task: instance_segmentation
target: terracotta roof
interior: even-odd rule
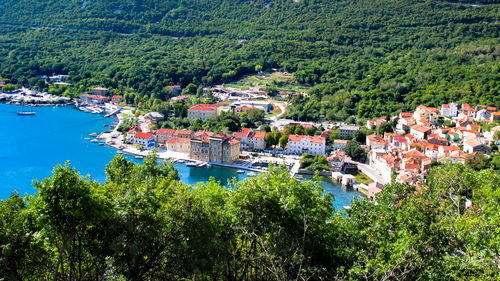
[[[487,107],[486,109],[489,111],[496,111],[496,107]]]
[[[95,99],[107,99],[107,97],[100,95],[82,95],[84,96]]]
[[[156,131],[156,134],[160,134],[173,135],[173,133],[176,131],[172,129],[160,129]]]
[[[120,95],[113,95],[112,98],[115,99],[122,98],[122,96]]]
[[[188,109],[191,110],[195,110],[208,111],[212,111],[219,107],[218,106],[214,104],[199,104],[194,106]]]
[[[413,113],[409,112],[401,112],[400,115],[402,118],[411,118],[413,115]]]
[[[128,131],[128,133],[135,132],[142,132],[142,129],[138,126],[135,126],[131,127]]]
[[[255,136],[254,134],[253,138],[265,138],[266,132],[255,132]]]
[[[444,152],[451,151],[459,151],[460,149],[459,147],[455,146],[441,146],[441,147]]]
[[[152,135],[153,137],[153,134],[149,132],[147,133],[142,132],[138,132],[135,136],[137,138],[147,139],[151,137]]]
[[[177,130],[174,132],[174,136],[180,135],[184,135],[189,134],[189,136],[192,132],[191,130],[183,129],[181,130]]]
[[[343,144],[347,144],[348,140],[335,139],[334,142],[335,143]]]
[[[175,143],[178,141],[175,139],[171,139],[167,140],[167,143]]]
[[[412,129],[420,132],[424,132],[423,133],[427,132],[431,130],[431,128],[419,125],[415,125],[410,128]]]
[[[320,136],[312,136],[294,135],[290,135],[289,137],[289,141],[292,141],[299,142],[304,138],[309,139],[310,142],[318,143],[322,143],[325,142],[325,138]]]

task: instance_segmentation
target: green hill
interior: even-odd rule
[[[144,97],[160,97],[163,86],[171,84],[208,84],[230,82],[255,71],[256,64],[265,68],[277,68],[291,72],[298,83],[309,85],[324,84],[313,90],[315,100],[295,102],[289,116],[294,118],[313,119],[325,114],[331,119],[341,119],[345,116],[369,117],[411,108],[420,103],[434,105],[452,100],[473,103],[485,103],[500,106],[500,77],[498,63],[500,52],[500,4],[475,5],[436,1],[388,1],[384,0],[332,1],[307,0],[243,1],[214,0],[185,1],[135,0],[52,1],[2,0],[0,6],[0,76],[21,84],[32,85],[41,84],[34,76],[57,73],[70,74],[75,87],[70,91],[81,92],[92,85],[103,85],[123,92],[132,91]],[[303,110],[304,105],[311,110]]]

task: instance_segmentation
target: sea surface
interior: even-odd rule
[[[100,146],[84,138],[93,138],[88,134],[106,131],[113,123],[115,119],[80,111],[71,106],[57,107],[51,106],[25,107],[25,110],[33,110],[37,114],[33,116],[18,116],[16,112],[21,110],[21,106],[5,104],[0,104],[0,122],[1,126],[0,141],[0,199],[8,198],[13,191],[17,191],[22,195],[36,193],[32,180],[41,180],[50,176],[54,167],[67,161],[83,175],[90,175],[92,179],[101,182],[105,182],[105,174],[104,169],[116,154],[116,150],[105,145]],[[208,167],[188,167],[182,163],[175,163],[174,167],[178,169],[182,181],[188,184],[195,184],[199,182],[205,182],[213,178],[225,185],[234,177],[239,181],[247,178],[247,174],[238,174],[235,169],[217,166]],[[338,208],[348,205],[353,198],[359,197],[358,192],[344,192],[340,186],[324,179],[322,183],[326,192],[331,192],[335,197],[334,205]],[[128,158],[138,162],[142,161],[130,156]]]

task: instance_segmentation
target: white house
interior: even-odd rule
[[[463,143],[463,151],[467,153],[480,152],[486,153],[490,151],[490,147],[489,147],[486,145],[481,143],[475,139],[471,138],[467,138]]]
[[[346,140],[335,139],[334,142],[334,144],[333,149],[336,150],[344,150],[346,145],[348,141]]]
[[[419,125],[418,124],[411,127],[410,134],[411,134],[417,138],[422,140],[426,138],[429,132],[431,132],[432,129],[428,127]]]
[[[147,133],[141,132],[139,132],[135,134],[134,139],[134,144],[143,145],[141,146],[148,147],[154,147],[155,144],[154,137],[153,133],[149,132]]]
[[[449,117],[457,117],[458,115],[458,109],[457,104],[453,103],[447,104],[442,104],[441,110],[441,115]]]
[[[218,113],[218,106],[214,104],[198,104],[188,109],[188,119],[191,120],[196,119],[200,119],[203,121],[216,117]]]
[[[314,154],[324,154],[326,146],[326,138],[319,136],[310,136],[294,135],[290,135],[288,140],[287,151],[290,154],[301,154],[305,153]]]
[[[339,128],[340,134],[340,136],[343,138],[349,137],[353,137],[356,131],[357,131],[361,128],[359,126],[345,125],[346,126],[342,126]]]

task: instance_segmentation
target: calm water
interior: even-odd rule
[[[114,119],[79,111],[71,107],[34,107],[35,116],[19,116],[15,113],[21,109],[20,106],[0,104],[0,123],[2,127],[0,138],[0,200],[9,197],[12,191],[17,190],[21,194],[33,194],[35,190],[32,183],[33,179],[41,180],[45,177],[49,177],[54,166],[69,160],[72,166],[84,175],[90,174],[91,178],[100,182],[105,180],[104,168],[116,154],[116,150],[107,146],[101,146],[84,139],[89,137],[89,133],[106,131],[105,125],[112,125]],[[235,176],[238,180],[243,180],[248,175],[236,173],[236,169],[214,166],[210,168],[192,168],[180,163],[173,164],[179,171],[182,181],[188,184],[208,181],[212,177],[224,184]],[[341,207],[347,205],[358,194],[354,192],[345,192],[337,185],[325,181],[324,186],[327,192],[332,192],[336,197],[335,207]],[[129,158],[137,161],[134,157]]]

